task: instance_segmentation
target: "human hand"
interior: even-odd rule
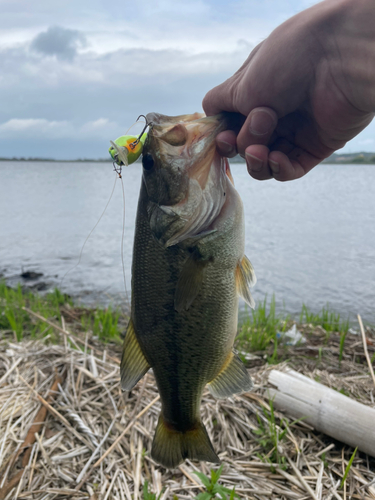
[[[217,136],[217,148],[223,156],[233,157],[238,153],[245,158],[250,175],[259,180],[274,178],[281,181],[291,180],[301,177],[336,150],[341,148],[371,122],[375,108],[375,76],[373,68],[375,61],[375,10],[369,0],[327,0],[295,16],[281,25],[263,42],[256,47],[240,69],[230,78],[222,84],[208,92],[203,101],[203,108],[208,116],[224,111],[241,113],[246,119],[238,135],[228,129]]]

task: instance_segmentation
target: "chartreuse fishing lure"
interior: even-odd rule
[[[147,136],[145,129],[151,125],[146,120],[146,125],[141,133],[138,137],[127,135],[121,136],[114,141],[110,141],[111,145],[109,152],[112,158],[117,165],[121,167],[130,165],[136,161],[142,153],[144,143]]]

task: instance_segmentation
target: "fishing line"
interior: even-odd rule
[[[78,263],[73,267],[66,272],[61,281],[59,286],[61,287],[64,280],[69,273],[78,267],[81,261],[81,260],[85,246],[88,240],[100,222],[106,211],[113,196],[115,190],[117,178],[117,176],[116,175],[115,180],[111,194],[105,207],[103,211],[95,225],[90,232],[86,238],[80,252]]]
[[[127,302],[129,303],[129,298],[127,289],[125,272],[124,255],[124,245],[125,223],[125,193],[124,186],[122,178],[120,179],[121,183],[123,199],[123,217],[122,226],[121,247],[121,256],[123,275],[125,291],[125,294]]]
[[[125,194],[123,182],[121,172],[121,167],[119,171],[114,165],[115,174],[117,174],[115,180],[112,190],[111,194],[105,207],[103,211],[95,225],[90,232],[86,238],[80,252],[79,258],[77,264],[67,271],[60,282],[59,287],[61,288],[66,276],[80,265],[84,249],[88,240],[100,222],[106,211],[110,203],[114,193],[116,185],[117,178],[119,178],[121,182],[123,202],[123,212],[121,244],[121,257],[123,274],[125,293],[126,299],[129,303],[129,298],[127,289],[124,259],[124,245],[125,223]],[[134,126],[139,123],[137,119],[125,133],[126,136]]]
[[[119,173],[114,165],[115,170],[118,175],[121,182],[123,205],[122,229],[121,242],[121,257],[123,277],[124,283],[125,297],[128,304],[130,303],[129,298],[126,281],[125,265],[124,260],[124,244],[125,228],[126,206],[126,201],[125,194],[124,185],[121,173],[121,166]],[[138,121],[141,116],[145,118],[145,123],[147,127],[147,121],[144,115],[140,115],[135,123],[126,131],[125,135],[127,135],[134,126],[140,122]],[[145,129],[144,128],[141,134],[142,135]]]
[[[125,293],[125,297],[128,304],[130,303],[129,298],[126,281],[125,265],[124,260],[124,247],[125,225],[126,206],[125,195],[124,184],[122,179],[121,170],[119,174],[116,169],[115,170],[119,176],[121,183],[123,203],[123,211],[122,224],[121,247],[121,257],[123,276]],[[125,134],[126,136],[134,126],[139,123],[139,116],[137,120],[126,132]],[[147,123],[146,119],[144,123],[148,124]],[[139,115],[142,116],[144,115]]]

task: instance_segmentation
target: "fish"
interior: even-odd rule
[[[151,112],[146,117],[150,127],[143,149],[142,164],[142,179],[137,210],[132,265],[131,310],[129,323],[125,335],[121,363],[121,381],[123,390],[131,390],[152,367],[161,400],[161,410],[152,444],[151,457],[165,468],[175,468],[187,458],[215,463],[220,463],[200,416],[200,406],[203,392],[206,386],[215,398],[225,398],[234,394],[251,390],[252,382],[246,368],[233,348],[236,335],[239,297],[254,308],[254,302],[249,289],[257,283],[253,267],[244,253],[244,212],[241,199],[234,186],[228,160],[219,155],[215,147],[215,137],[228,127],[228,116],[223,114],[209,117],[198,113],[173,117]]]

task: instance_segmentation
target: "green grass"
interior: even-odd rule
[[[75,307],[71,299],[57,289],[46,295],[42,296],[37,293],[23,290],[20,285],[15,289],[7,287],[5,282],[0,280],[0,330],[14,331],[14,337],[20,342],[24,336],[39,338],[49,335],[52,342],[60,341],[60,335],[47,323],[32,316],[21,308],[26,307],[46,318],[61,323],[61,307],[74,308],[80,319],[80,325],[75,324],[75,328],[83,332],[90,331],[102,341],[108,341],[121,342],[122,334],[126,320],[119,310],[111,307],[103,308],[82,309]],[[248,313],[240,326],[237,341],[237,346],[239,353],[254,352],[267,352],[267,361],[272,364],[280,362],[280,343],[287,354],[288,347],[278,339],[278,332],[282,334],[292,325],[290,317],[285,314],[278,314],[276,311],[275,296],[268,302],[267,297]],[[319,313],[313,313],[307,306],[303,305],[299,319],[301,323],[311,323],[315,326],[320,325],[329,333],[335,330],[341,334],[340,343],[340,362],[342,358],[345,341],[349,326],[349,320],[343,321],[339,314],[334,312],[327,306]]]
[[[328,304],[324,307],[320,313],[314,313],[304,304],[303,304],[301,313],[299,319],[300,323],[306,323],[311,324],[314,326],[320,326],[324,328],[329,335],[332,332],[338,332],[345,335],[348,331],[349,327],[349,319],[343,320],[340,315],[340,314],[333,311]]]
[[[342,488],[346,480],[351,468],[353,462],[357,451],[358,447],[356,447],[351,457],[345,470],[345,471],[344,475],[340,484],[340,488]]]
[[[119,310],[113,310],[110,306],[105,309],[94,309],[91,314],[84,315],[81,319],[82,328],[86,331],[91,330],[94,336],[97,336],[100,340],[107,341],[109,340],[114,341],[121,341],[121,333],[118,324],[120,316]]]
[[[53,318],[59,321],[61,318],[60,307],[66,304],[73,305],[70,299],[57,290],[42,297],[29,291],[23,291],[19,284],[16,289],[8,288],[3,281],[0,281],[0,330],[12,330],[17,340],[21,341],[25,334],[34,338],[51,335],[52,340],[57,340],[56,334],[53,328],[45,322],[31,317],[22,307],[26,307],[46,318]]]
[[[238,342],[238,349],[241,351],[254,352],[267,350],[271,343],[277,347],[277,332],[285,329],[286,322],[281,317],[276,315],[275,297],[273,296],[268,306],[267,301],[267,296],[262,303],[261,301],[257,306],[248,316],[243,322],[240,328],[239,333],[237,338]]]
[[[339,357],[339,363],[341,366],[341,363],[343,355],[345,341],[346,339],[347,331],[340,333],[340,340]]]
[[[222,473],[223,465],[221,465],[217,471],[211,469],[210,474],[210,478],[201,472],[193,472],[198,476],[205,488],[205,491],[198,494],[193,500],[208,500],[216,498],[219,498],[223,500],[233,500],[236,498],[240,498],[235,492],[235,488],[231,489],[225,487],[219,484],[219,479]],[[162,491],[157,497],[156,494],[149,491],[149,482],[146,480],[143,487],[143,500],[159,500],[162,495]],[[177,496],[173,495],[173,499],[177,499]]]
[[[12,331],[15,338],[20,342],[24,337],[39,338],[49,335],[52,342],[60,342],[60,336],[55,329],[42,320],[36,318],[23,309],[23,306],[51,321],[61,324],[61,308],[64,307],[72,310],[74,306],[73,301],[66,295],[56,289],[52,292],[42,296],[38,294],[23,290],[20,285],[13,289],[7,286],[4,281],[0,280],[0,331]],[[74,328],[84,332],[89,330],[103,341],[121,341],[121,333],[123,328],[119,326],[120,311],[112,308],[80,309],[76,307],[74,311],[81,317],[81,324],[77,323]]]
[[[281,418],[279,425],[277,423],[272,400],[270,400],[269,403],[270,407],[269,411],[262,407],[263,415],[265,419],[257,415],[258,425],[258,429],[253,431],[258,437],[258,442],[264,450],[264,454],[258,454],[261,460],[273,464],[277,464],[284,468],[286,467],[286,459],[280,451],[281,449],[280,444],[283,440],[288,430],[288,423],[285,419]]]
[[[262,352],[266,351],[268,363],[273,364],[280,362],[280,356],[284,359],[288,354],[288,346],[280,338],[293,324],[291,317],[285,314],[280,314],[276,312],[275,296],[267,303],[267,296],[263,301],[259,303],[255,309],[247,312],[247,316],[240,325],[237,340],[237,348],[240,355],[249,352]],[[326,330],[328,340],[331,332],[338,332],[340,337],[339,364],[341,362],[343,355],[346,337],[350,326],[349,318],[345,320],[341,318],[340,314],[335,312],[327,304],[320,312],[316,313],[313,312],[304,304],[298,319],[301,324],[311,324],[315,327],[320,326]],[[322,351],[320,348],[319,353],[319,361],[322,361]],[[283,346],[283,352],[280,352],[280,346]]]

